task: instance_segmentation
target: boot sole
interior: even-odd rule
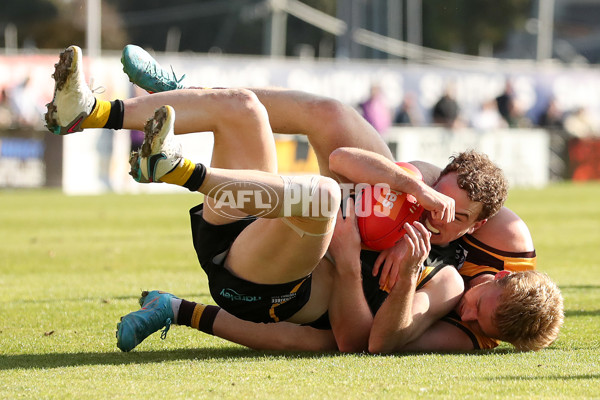
[[[165,140],[165,135],[161,135],[161,131],[170,114],[169,110],[164,105],[156,110],[154,116],[147,121],[144,128],[145,136],[144,142],[143,142],[139,156],[146,158],[158,152]]]
[[[55,102],[57,92],[63,89],[72,72],[75,49],[71,48],[68,48],[62,52],[59,57],[59,62],[55,64],[55,71],[52,75],[52,77],[55,81],[54,96],[50,103],[46,104],[47,110],[45,115],[46,127],[54,133],[61,134],[71,133],[69,131],[74,123],[73,123],[66,127],[60,127],[57,118],[57,109]]]

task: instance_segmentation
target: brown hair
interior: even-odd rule
[[[472,150],[468,150],[450,158],[450,162],[440,174],[440,178],[449,173],[453,172],[457,172],[457,182],[459,187],[467,192],[469,199],[482,204],[482,209],[477,219],[478,221],[489,218],[496,214],[502,207],[508,195],[508,184],[502,170],[493,163],[487,155]]]
[[[563,299],[560,291],[556,284],[545,274],[535,271],[521,271],[506,276],[493,282],[503,290],[500,299],[500,303],[495,312],[495,321],[501,335],[499,339],[512,343],[518,350],[537,350],[547,347],[555,341],[564,320]]]

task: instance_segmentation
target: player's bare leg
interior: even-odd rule
[[[164,93],[121,101],[108,102],[95,99],[85,80],[83,73],[81,49],[72,45],[62,53],[54,75],[56,86],[53,100],[48,105],[46,117],[48,129],[57,134],[77,132],[85,128],[131,129],[142,130],[147,119],[160,106],[168,104],[174,107],[178,114],[175,130],[175,134],[203,131],[213,131],[215,118],[208,114],[216,111],[218,115],[227,115],[229,104],[240,104],[234,101],[227,101],[227,97],[239,96],[240,91],[223,89],[225,93],[215,94],[215,90],[198,89]],[[391,153],[379,135],[354,109],[335,100],[297,91],[278,89],[258,89],[252,89],[269,114],[269,122],[275,132],[289,134],[305,134],[315,150],[322,175],[332,176],[328,166],[328,156],[334,149],[345,146],[367,149],[391,158]],[[214,99],[212,108],[203,99]],[[182,87],[176,81],[173,87]],[[164,85],[157,88],[164,90]]]
[[[243,231],[234,244],[229,254],[229,268],[239,277],[259,283],[279,283],[292,281],[306,276],[313,270],[324,254],[329,242],[339,202],[339,189],[333,180],[322,177],[312,177],[308,183],[305,177],[292,182],[307,183],[313,189],[309,197],[302,200],[310,202],[324,202],[328,204],[305,204],[287,209],[284,201],[290,189],[287,180],[274,173],[276,166],[273,138],[264,109],[251,92],[240,90],[238,96],[229,96],[225,91],[216,91],[215,96],[223,96],[226,102],[241,103],[229,107],[230,114],[224,115],[215,112],[210,119],[216,119],[211,123],[215,138],[211,167],[206,169],[204,178],[196,189],[207,195],[225,183],[235,199],[243,190],[248,196],[247,201],[224,213],[224,207],[216,207],[219,198],[206,200],[203,217],[209,222],[216,225],[232,222],[231,215],[237,211],[237,218],[263,211],[262,217]],[[168,129],[175,123],[174,112],[171,107],[160,108],[155,115],[154,122],[146,124],[146,142],[151,142],[152,151],[144,153],[144,146],[139,160],[142,176],[149,181],[171,181],[173,167],[182,165],[182,157],[171,151],[163,151],[161,147],[171,148]],[[281,201],[270,205],[268,211],[256,208],[252,196],[262,196],[273,193]],[[283,247],[287,248],[285,252],[273,251]],[[211,98],[210,93],[203,93],[204,97]],[[308,234],[298,233],[298,229],[304,230]],[[148,167],[151,160],[158,160]],[[302,215],[307,209],[311,213]],[[157,136],[154,129],[161,131]]]
[[[120,101],[120,107],[114,107],[112,103],[96,100],[92,111],[86,110],[87,117],[73,126],[85,128],[111,128],[116,120],[119,128],[143,130],[146,126],[148,118],[154,114],[156,109],[168,104],[178,113],[173,126],[174,133],[183,133],[211,131],[215,137],[211,165],[202,190],[208,192],[212,186],[205,185],[222,183],[231,178],[249,180],[252,174],[243,171],[232,177],[221,169],[254,170],[263,171],[252,179],[258,182],[269,181],[266,185],[283,191],[286,185],[283,179],[275,174],[277,166],[274,140],[265,108],[251,91],[240,89],[224,90],[188,90],[169,92]],[[230,254],[231,259],[239,260],[232,264],[232,270],[241,277],[249,278],[258,283],[287,282],[305,276],[314,268],[326,250],[336,209],[331,210],[333,217],[307,219],[297,213],[302,210],[296,209],[291,215],[301,218],[261,219],[246,230],[239,238],[240,244],[249,241],[247,245],[234,245]],[[57,85],[55,97],[48,111],[48,120],[57,122],[59,130],[71,127],[71,112],[67,118],[60,117],[74,105],[95,102],[85,82],[81,66],[81,50],[73,46],[66,53],[73,55],[74,63],[65,58],[65,75],[55,74]],[[332,204],[337,204],[336,198],[338,188],[324,178],[318,178],[316,185],[324,188]],[[220,224],[231,222],[230,217],[214,213],[208,206],[204,217],[209,223]],[[173,167],[180,165],[175,162],[156,176],[156,170],[146,180],[161,180],[163,174]],[[277,207],[267,217],[284,216]],[[244,211],[231,209],[232,215],[245,216]],[[283,247],[287,248],[286,252],[272,251]],[[258,257],[248,257],[248,253],[255,253]],[[207,206],[215,200],[208,199]],[[256,237],[265,238],[261,242]]]
[[[266,107],[273,132],[285,134],[301,134],[306,135],[316,154],[321,174],[337,178],[329,171],[329,155],[336,149],[342,147],[354,147],[372,151],[393,160],[391,152],[379,133],[353,108],[337,100],[300,91],[274,88],[253,88],[251,89]]]
[[[251,88],[268,112],[270,124],[274,132],[285,134],[302,134],[307,136],[314,149],[323,175],[332,176],[328,166],[328,158],[332,151],[340,147],[355,147],[372,151],[392,159],[392,154],[378,132],[351,107],[336,100],[299,91],[274,88]],[[138,46],[128,44],[123,51],[122,62],[125,72],[132,82],[152,93],[185,88],[181,78],[176,78],[175,73],[160,66],[152,56]]]
[[[251,92],[246,91],[230,98],[223,92],[217,95],[233,100],[230,109],[238,109],[237,113],[222,116],[222,122],[214,121],[215,144],[211,168],[200,165],[191,166],[192,173],[183,186],[208,194],[221,184],[243,183],[244,186],[228,185],[235,199],[239,191],[251,188],[250,193],[260,193],[266,189],[274,192],[281,199],[286,199],[286,181],[277,175],[273,139],[263,107]],[[313,272],[326,251],[331,237],[335,214],[295,218],[282,217],[281,203],[276,202],[268,213],[248,226],[233,243],[224,265],[237,276],[258,283],[282,283],[294,281]],[[189,319],[190,315],[210,314],[210,329],[218,311],[213,307],[181,300],[167,293],[143,292],[140,302],[142,309],[126,315],[117,326],[117,346],[124,351],[130,351],[151,334],[165,326],[163,339],[173,321],[200,329],[207,318]],[[144,181],[170,181],[185,168],[187,160],[182,157],[180,148],[174,143],[173,134],[175,111],[171,106],[162,106],[145,125],[146,139],[139,153],[133,155],[132,175],[144,177]],[[308,322],[320,317],[327,308],[328,291],[324,285],[314,284],[307,304],[289,320]],[[316,200],[324,200],[336,207],[339,203],[339,188],[333,180],[318,176],[312,179],[318,189],[323,189],[326,197],[318,196]],[[215,200],[207,197],[204,204],[203,217],[213,224],[227,224],[232,219],[215,211]],[[238,209],[229,211],[227,215],[234,211],[254,215],[258,210],[252,208],[253,202],[245,202]],[[297,221],[305,230],[315,230],[316,235],[299,235],[295,228]],[[222,131],[239,128],[240,138]],[[301,216],[302,208],[290,209],[292,215]],[[186,308],[182,320],[178,320],[180,307]],[[259,170],[230,169],[235,165]],[[254,146],[256,152],[245,152],[246,146]],[[197,171],[202,170],[201,179],[197,179]],[[193,181],[194,187],[187,185],[189,178]],[[250,114],[244,116],[244,109]],[[332,212],[338,212],[334,206]]]

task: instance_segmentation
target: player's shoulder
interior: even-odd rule
[[[439,177],[440,173],[442,169],[430,163],[423,161],[414,160],[409,162],[418,169],[422,176],[422,180],[429,186],[433,186]]]
[[[434,268],[426,267],[424,273],[428,273],[428,275],[420,287],[426,291],[431,292],[444,297],[451,297],[462,294],[464,290],[464,283],[463,279],[455,267],[451,265],[445,265],[445,266]],[[431,271],[426,271],[431,268]]]
[[[506,207],[503,207],[496,215],[491,218],[480,228],[471,235],[479,241],[491,247],[501,251],[510,252],[529,252],[534,251],[534,246],[530,231],[525,222],[515,213]]]

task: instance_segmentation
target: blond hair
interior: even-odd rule
[[[553,343],[556,339],[564,320],[563,299],[560,291],[556,284],[545,274],[535,271],[520,271],[493,281],[503,290],[500,299],[500,303],[495,312],[495,321],[501,335],[499,339],[512,343],[517,349],[525,351],[542,349]]]
[[[467,192],[469,200],[482,203],[482,209],[477,218],[478,221],[489,218],[496,214],[502,207],[508,195],[508,184],[502,170],[491,161],[487,155],[472,150],[468,150],[455,156],[451,157],[449,163],[440,174],[440,178],[451,172],[457,172],[457,182],[459,187]]]

